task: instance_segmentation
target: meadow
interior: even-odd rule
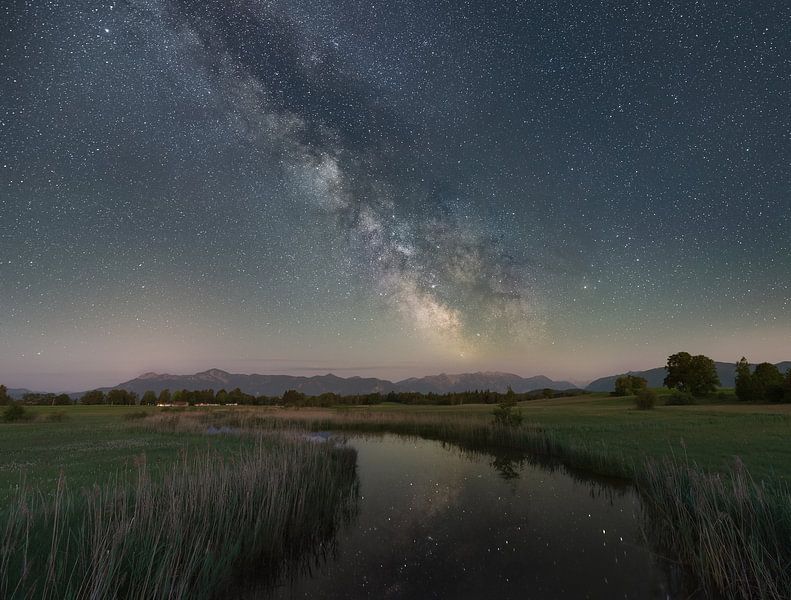
[[[527,424],[543,428],[565,444],[583,445],[618,459],[640,463],[647,459],[660,459],[684,456],[705,470],[713,472],[727,472],[737,457],[745,464],[753,477],[771,483],[791,482],[791,404],[753,404],[737,403],[731,395],[722,400],[686,406],[661,406],[664,395],[660,395],[660,405],[649,411],[636,410],[632,397],[611,397],[605,393],[577,397],[533,400],[519,404]],[[446,416],[477,416],[487,419],[491,416],[492,407],[483,405],[408,407],[385,404],[371,407],[344,409],[350,412],[388,415],[411,414]]]
[[[569,467],[633,480],[653,514],[645,529],[661,551],[670,553],[700,575],[705,584],[730,597],[786,598],[791,588],[788,566],[791,555],[791,500],[787,489],[791,473],[791,405],[740,405],[727,398],[690,406],[660,406],[648,411],[635,410],[633,398],[614,398],[603,394],[522,402],[518,409],[525,419],[520,427],[493,426],[492,405],[434,406],[381,405],[330,409],[215,407],[164,412],[136,407],[34,407],[34,421],[0,425],[0,492],[10,510],[22,490],[34,490],[51,505],[66,480],[71,491],[98,485],[131,489],[139,479],[139,466],[144,455],[148,479],[156,482],[164,472],[172,480],[185,456],[231,457],[235,461],[257,447],[247,435],[206,435],[208,427],[230,427],[230,431],[285,432],[296,430],[331,430],[412,435],[452,443],[464,449],[509,448],[559,460]],[[197,476],[198,468],[181,468]]]

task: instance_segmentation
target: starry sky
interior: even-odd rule
[[[496,370],[585,381],[601,375],[663,365],[668,354],[684,350],[734,362],[744,354],[753,362],[791,360],[791,6],[784,2],[479,1],[237,0],[9,1],[0,12],[0,382],[48,391],[114,384],[149,370],[185,373],[215,367],[237,372],[362,375],[398,378],[448,371]]]

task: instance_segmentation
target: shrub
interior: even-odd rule
[[[514,427],[520,426],[523,420],[523,416],[519,411],[517,407],[517,397],[509,385],[509,387],[502,401],[493,412],[494,418],[494,423],[501,426]]]
[[[628,374],[617,377],[615,384],[615,388],[611,395],[616,396],[623,396],[639,394],[641,390],[647,389],[647,380],[642,377]]]
[[[695,404],[695,397],[689,392],[676,391],[666,398],[665,405],[671,406],[690,405]]]
[[[2,420],[6,422],[16,422],[30,420],[32,417],[21,404],[15,402],[8,405],[2,413]]]
[[[639,392],[636,396],[635,401],[636,408],[643,410],[649,410],[654,408],[657,400],[657,395],[654,390],[644,389]]]
[[[493,411],[495,424],[510,427],[520,426],[523,420],[523,415],[518,410],[513,407],[500,405]]]

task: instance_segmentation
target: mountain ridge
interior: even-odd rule
[[[249,374],[236,374],[217,369],[210,369],[187,375],[159,374],[151,371],[135,378],[109,387],[97,388],[103,391],[121,388],[141,394],[149,389],[157,393],[165,389],[227,389],[240,388],[243,392],[256,395],[278,396],[290,388],[309,395],[319,395],[323,393],[333,393],[344,395],[397,392],[444,393],[486,389],[505,393],[509,386],[516,392],[526,392],[544,388],[571,389],[577,387],[566,381],[556,381],[542,375],[526,378],[515,374],[492,371],[450,374],[445,373],[396,381],[370,377],[351,376],[346,378],[331,373],[309,376]]]

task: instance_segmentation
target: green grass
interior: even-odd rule
[[[593,446],[606,446],[607,453],[626,456],[641,460],[647,458],[659,459],[683,453],[706,470],[726,472],[737,456],[745,463],[753,477],[770,482],[791,482],[791,404],[758,405],[714,402],[689,406],[662,406],[662,396],[655,410],[637,411],[632,397],[615,398],[604,395],[587,396],[523,402],[519,405],[527,423],[551,430],[554,435],[565,442]],[[455,416],[475,416],[490,418],[493,407],[486,405],[470,405],[445,407],[427,406],[379,405],[380,406],[338,409],[338,413],[409,414]]]
[[[199,450],[187,440],[155,468],[147,463],[147,454],[136,453],[129,472],[124,468],[114,476],[99,469],[118,461],[82,461],[75,473],[82,477],[94,474],[102,483],[75,489],[63,474],[52,489],[47,481],[42,488],[20,487],[0,507],[0,598],[207,598],[216,596],[221,588],[238,590],[249,574],[255,574],[251,586],[271,585],[290,568],[295,568],[329,545],[338,525],[354,513],[357,497],[356,456],[353,450],[283,438],[247,434],[225,436],[228,446]],[[125,428],[107,420],[110,413],[86,413],[86,417],[98,417],[100,444],[138,439],[147,444],[158,435],[177,440],[189,439],[190,433]],[[50,439],[63,450],[64,432]],[[40,437],[36,439],[39,448],[47,446]]]
[[[179,457],[180,451],[213,448],[220,450],[229,450],[238,446],[239,440],[225,436],[210,436],[195,434],[176,436],[163,432],[143,430],[124,417],[141,411],[140,407],[84,406],[68,407],[26,407],[37,419],[31,422],[0,423],[0,505],[23,482],[29,486],[44,490],[54,490],[61,474],[65,475],[71,487],[79,488],[103,481],[119,472],[134,473],[134,458],[144,453],[148,463],[153,469],[170,464]],[[65,420],[53,422],[45,421],[49,416],[58,413],[65,415]]]

